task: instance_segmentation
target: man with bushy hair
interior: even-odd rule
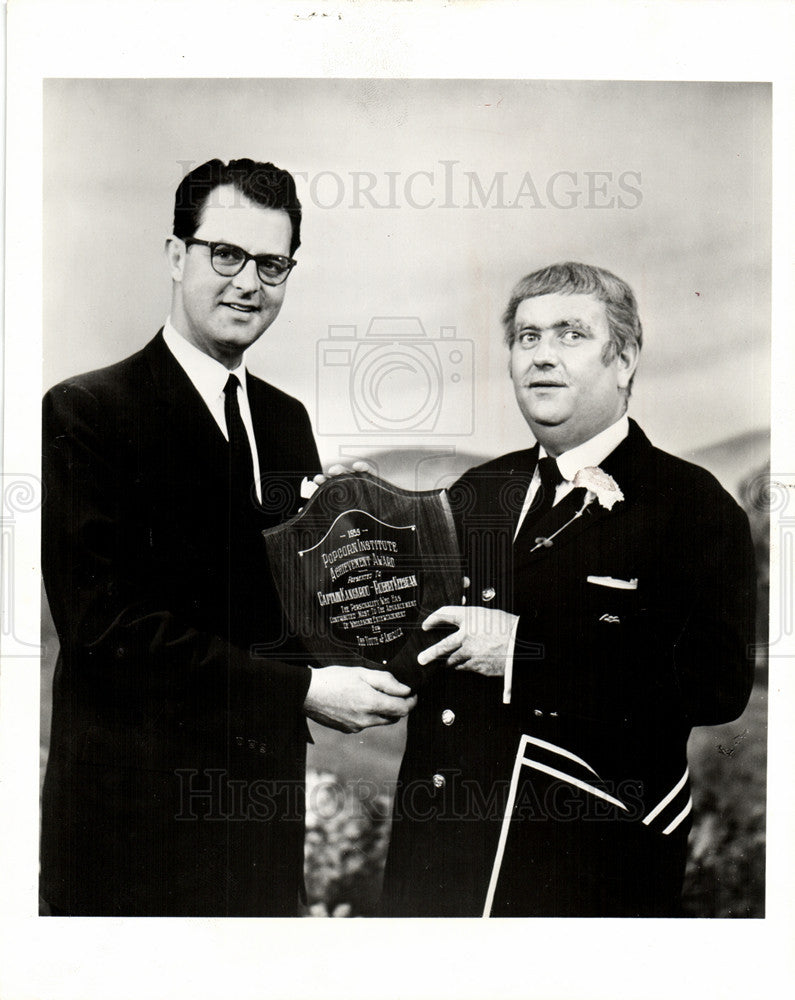
[[[568,262],[549,266],[534,272],[520,280],[514,288],[502,318],[506,345],[511,348],[515,338],[514,322],[517,308],[527,299],[555,293],[591,295],[605,304],[606,316],[610,337],[602,360],[607,364],[628,345],[634,345],[639,353],[642,347],[642,328],[634,293],[628,284],[605,269],[574,262]],[[634,372],[626,391],[630,395]]]
[[[628,285],[605,269],[565,262],[536,271],[517,283],[503,318],[515,398],[537,443],[470,470],[449,490],[471,583],[463,606],[438,608],[424,627],[452,626],[454,631],[421,653],[418,662],[434,670],[409,721],[385,882],[384,912],[391,915],[458,916],[669,916],[678,915],[692,807],[686,745],[691,727],[731,721],[743,711],[752,685],[755,587],[754,557],[746,514],[707,471],[656,449],[626,411],[643,337],[635,297]]]

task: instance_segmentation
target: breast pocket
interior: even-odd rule
[[[641,610],[643,603],[643,588],[637,576],[590,574],[585,579],[583,597],[589,612],[588,616],[591,621],[607,627],[624,625]]]

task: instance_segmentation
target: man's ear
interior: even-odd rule
[[[177,237],[170,235],[165,242],[165,250],[171,276],[173,281],[180,281],[182,277],[187,249],[184,242]]]
[[[621,352],[617,355],[617,365],[618,385],[619,389],[627,389],[637,367],[639,356],[639,349],[637,343],[627,343]]]

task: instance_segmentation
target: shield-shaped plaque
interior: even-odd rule
[[[453,520],[445,491],[411,492],[364,473],[340,475],[329,480],[311,497],[303,511],[286,523],[263,532],[275,584],[291,626],[313,659],[323,666],[334,664],[362,665],[391,671],[401,681],[417,688],[425,672],[416,662],[417,653],[434,642],[434,634],[421,630],[422,621],[439,606],[461,603],[461,563]]]

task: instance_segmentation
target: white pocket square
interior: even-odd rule
[[[616,589],[631,590],[637,590],[638,586],[638,579],[634,578],[629,580],[624,580],[607,576],[598,576],[588,575],[587,582],[593,584]]]

